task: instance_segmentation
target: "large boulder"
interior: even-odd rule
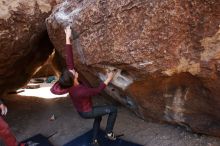
[[[117,68],[117,73],[111,85],[105,89],[108,94],[136,112],[141,117],[145,119],[182,125],[199,133],[203,133],[216,136],[220,136],[220,52],[220,1],[218,0],[147,0],[77,0],[65,0],[55,8],[49,18],[46,20],[49,36],[56,49],[57,53],[64,57],[64,52],[65,38],[63,28],[70,24],[73,30],[73,48],[76,67],[80,74],[92,83],[96,84],[99,79],[105,79],[104,70]]]
[[[33,75],[32,78],[36,78],[47,77],[56,75],[56,69],[55,71],[54,66],[52,62],[52,59],[54,59],[53,56],[54,55],[50,56],[48,60],[44,63],[44,65],[39,68],[38,69]]]
[[[57,4],[56,0],[0,0],[0,95],[5,92],[9,90],[13,90],[24,85],[29,79],[39,66],[40,66],[46,61],[48,57],[53,51],[53,46],[50,41],[47,32],[45,23],[45,19],[49,16],[51,12],[53,7]]]

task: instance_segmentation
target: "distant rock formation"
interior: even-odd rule
[[[53,7],[57,4],[56,0],[0,0],[0,95],[9,90],[13,90],[22,86],[28,81],[37,68],[43,64],[47,59],[53,50],[53,46],[50,42],[46,29],[45,20],[51,12]]]

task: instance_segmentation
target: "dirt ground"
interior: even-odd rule
[[[56,131],[58,133],[49,139],[56,146],[61,146],[69,141],[91,129],[93,121],[89,120],[82,119],[77,113],[68,97],[59,97],[53,99],[54,95],[50,94],[47,88],[41,90],[29,89],[31,93],[33,90],[33,94],[26,94],[30,96],[25,96],[26,92],[28,93],[28,91],[23,92],[22,95],[18,95],[12,94],[4,97],[6,105],[8,106],[9,111],[6,119],[11,127],[16,136],[19,141],[23,140],[38,133],[42,133],[43,135],[48,136]],[[220,138],[212,137],[204,135],[200,135],[193,133],[188,132],[183,128],[166,124],[162,124],[147,122],[142,120],[138,118],[131,112],[127,109],[122,106],[117,104],[119,111],[118,116],[114,130],[118,134],[125,133],[124,139],[132,141],[141,144],[145,146],[220,146]],[[94,98],[94,104],[109,104],[109,101],[99,97]],[[45,94],[48,98],[43,98],[35,97],[35,95],[43,96],[40,94]],[[50,122],[50,117],[55,114],[56,120]],[[106,123],[106,116],[102,122],[102,128],[104,128]]]

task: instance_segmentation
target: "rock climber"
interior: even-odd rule
[[[82,118],[89,119],[94,119],[93,128],[93,136],[91,144],[94,146],[98,146],[99,144],[98,145],[97,135],[100,128],[100,123],[102,119],[102,116],[107,115],[108,115],[108,118],[106,128],[106,138],[110,139],[111,140],[116,140],[116,136],[113,132],[113,128],[116,120],[117,114],[117,109],[116,107],[111,105],[99,106],[93,106],[92,99],[91,97],[96,95],[100,93],[110,82],[113,78],[115,74],[114,72],[108,72],[107,74],[107,78],[104,82],[100,83],[99,87],[95,88],[88,87],[87,85],[83,84],[82,85],[78,79],[79,76],[77,72],[75,71],[74,66],[73,55],[71,41],[71,36],[72,32],[70,28],[70,26],[69,26],[65,28],[66,40],[66,45],[65,49],[66,55],[66,61],[67,69],[63,71],[58,81],[52,86],[51,91],[52,93],[57,94],[62,94],[69,93],[72,101],[77,111]]]

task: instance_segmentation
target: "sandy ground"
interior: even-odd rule
[[[56,146],[61,146],[69,141],[91,129],[93,120],[86,120],[81,118],[77,113],[73,107],[71,102],[68,97],[62,97],[52,98],[55,96],[50,94],[49,90],[46,88],[42,88],[39,90],[31,89],[27,90],[21,95],[17,95],[13,94],[8,96],[4,98],[5,102],[8,107],[9,111],[6,119],[11,127],[16,136],[19,141],[23,140],[38,133],[42,133],[43,135],[47,136],[55,132],[58,133],[49,139]],[[138,118],[131,112],[122,106],[117,104],[119,111],[118,116],[114,130],[118,134],[125,133],[124,139],[139,143],[145,146],[220,146],[220,139],[215,137],[206,136],[188,132],[184,129],[180,127],[165,124],[161,124],[146,122]],[[97,97],[93,99],[95,104],[109,104],[109,101],[101,97]],[[106,116],[102,122],[102,126],[104,129],[106,122]],[[56,120],[52,121],[49,120],[52,115],[55,115]],[[34,97],[38,95],[42,96],[42,92],[47,98]],[[27,94],[28,96],[24,96]]]

